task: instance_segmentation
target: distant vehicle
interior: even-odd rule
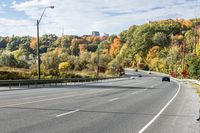
[[[148,74],[151,74],[151,71],[148,71]]]
[[[140,74],[138,74],[138,77],[142,77],[142,75]]]
[[[130,79],[135,79],[135,77],[133,76],[131,76]]]
[[[166,76],[164,77],[162,77],[162,81],[166,81],[170,82],[170,77]]]
[[[135,69],[135,72],[138,72],[138,69]]]
[[[125,75],[125,71],[124,68],[120,67],[120,76]]]

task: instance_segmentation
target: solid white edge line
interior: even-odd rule
[[[59,117],[67,115],[80,111],[78,108],[77,110],[75,110],[64,113],[63,113],[55,116],[58,117]]]
[[[154,118],[141,129],[138,133],[142,133],[155,121],[163,112],[170,104],[176,97],[180,91],[181,87],[180,83],[179,82],[179,87],[176,93],[172,98],[161,110]],[[176,81],[175,80],[175,82],[176,82]]]

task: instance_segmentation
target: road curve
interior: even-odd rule
[[[165,112],[171,107],[177,103],[173,100],[180,96],[179,93],[182,93],[182,88],[178,94],[179,88],[179,84],[173,81],[171,82],[161,82],[161,77],[158,76],[141,73],[143,77],[132,79],[128,78],[116,80],[111,80],[98,83],[92,83],[83,85],[65,86],[59,87],[28,90],[23,90],[0,92],[0,132],[3,133],[123,133],[160,132],[158,121],[165,123],[165,121],[160,119]],[[129,72],[129,76],[138,74]],[[183,88],[186,86],[182,85],[180,86]],[[193,118],[196,116],[187,116]],[[183,105],[177,105],[178,107]]]

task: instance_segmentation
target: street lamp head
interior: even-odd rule
[[[56,8],[53,6],[49,6],[49,8],[54,9],[52,8]]]

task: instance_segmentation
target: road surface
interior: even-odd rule
[[[98,83],[93,83],[81,85],[74,85],[37,89],[8,91],[4,91],[0,92],[0,133],[143,133],[159,133],[163,132],[170,133],[199,133],[199,123],[195,121],[198,110],[197,97],[193,92],[188,85],[178,83],[173,81],[171,82],[161,82],[161,77],[142,73],[142,77],[133,79],[127,78],[115,80],[110,80]],[[137,76],[138,73],[135,73],[128,71],[129,76],[133,75]]]

